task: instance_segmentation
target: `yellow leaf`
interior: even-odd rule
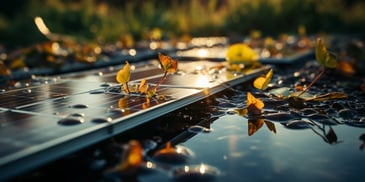
[[[235,109],[235,110],[239,116],[243,116],[247,115],[248,111],[247,108],[239,108]]]
[[[259,56],[258,55],[255,51],[246,44],[242,43],[238,43],[230,46],[229,47],[226,53],[226,58],[229,63],[248,63],[252,62],[257,61]]]
[[[148,91],[148,85],[146,80],[144,77],[143,81],[142,79],[138,89],[140,93],[142,93],[146,94]]]
[[[330,92],[332,93],[328,93],[320,95],[314,96],[311,98],[305,98],[304,101],[323,101],[333,99],[343,99],[348,98],[347,94],[342,92]]]
[[[126,63],[122,69],[118,71],[117,76],[116,74],[116,79],[119,83],[124,84],[128,83],[130,79],[130,66],[127,60]]]
[[[262,90],[266,89],[271,80],[271,79],[273,75],[273,71],[271,68],[268,73],[264,76],[266,77],[259,77],[255,79],[254,83],[253,83],[255,88]]]
[[[261,100],[256,98],[249,92],[247,93],[247,97],[246,106],[248,107],[252,105],[253,105],[257,108],[261,110],[264,106],[264,104]]]
[[[173,73],[177,71],[178,63],[178,61],[173,59],[169,56],[161,54],[161,53],[158,54],[159,58],[160,64],[163,70],[168,73]]]
[[[316,60],[322,65],[329,68],[336,68],[337,64],[336,60],[336,56],[328,51],[322,40],[318,38],[317,41],[315,50]]]

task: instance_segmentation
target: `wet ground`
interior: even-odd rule
[[[269,95],[270,90],[283,87],[295,88],[308,84],[318,72],[319,64],[312,60],[307,60],[301,64],[285,66],[273,66],[274,76],[267,90],[263,92],[252,87],[252,80],[241,84],[233,88],[228,88],[224,91],[153,120],[133,129],[94,145],[16,178],[12,181],[30,180],[75,181],[193,181],[294,181],[359,181],[365,177],[363,172],[365,132],[365,95],[361,88],[363,81],[363,76],[345,76],[334,70],[328,70],[308,92],[315,95],[333,92],[345,92],[349,98],[320,101],[311,101],[302,103],[298,106],[289,105],[289,101]],[[135,170],[128,171],[114,170],[123,158],[123,154],[130,150],[133,142],[141,144],[143,151],[143,163]],[[235,109],[245,107],[247,91],[252,92],[255,97],[262,99],[265,104],[262,114],[259,118],[240,116]],[[175,148],[172,153],[160,152],[169,143]]]

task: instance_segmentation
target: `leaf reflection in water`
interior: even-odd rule
[[[248,120],[248,135],[251,136],[259,130],[263,125],[265,122],[265,124],[270,131],[276,134],[276,129],[275,124],[269,121],[267,121],[263,119],[259,118],[261,119],[253,120]]]
[[[363,142],[361,143],[359,148],[361,149],[359,150],[363,150],[365,147],[365,133],[363,133],[363,134],[359,136],[359,140],[360,140]]]

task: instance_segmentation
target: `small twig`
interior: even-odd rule
[[[128,82],[126,82],[125,86],[126,84],[126,87],[127,93],[130,93],[129,86],[128,87]]]
[[[157,91],[157,87],[159,87],[159,86],[167,77],[167,71],[165,71],[163,76],[160,80],[156,85],[155,87]]]
[[[326,68],[322,67],[321,71],[312,81],[298,96],[297,97],[301,96],[303,94],[310,89],[317,80],[319,80],[319,78],[325,73],[325,69]]]

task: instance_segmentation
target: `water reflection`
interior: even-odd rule
[[[360,134],[359,140],[363,141],[362,142],[362,143],[359,148],[361,149],[359,150],[363,150],[365,147],[365,134],[364,132],[361,136]]]
[[[276,131],[275,124],[269,121],[262,119],[258,119],[256,120],[248,120],[248,135],[250,136],[252,135],[260,129],[263,125],[265,122],[265,124],[269,130],[276,134]]]

